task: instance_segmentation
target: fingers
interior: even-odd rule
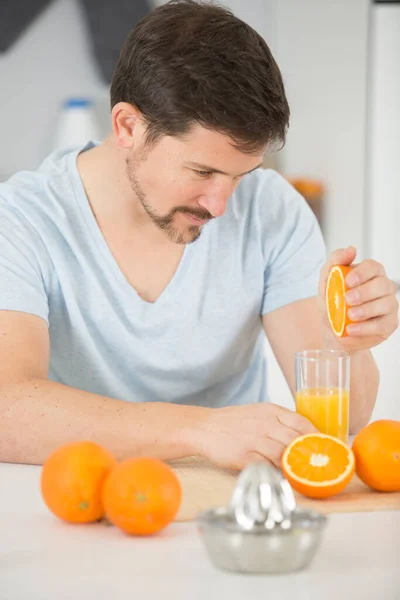
[[[384,297],[367,302],[362,303],[361,305],[352,307],[353,308],[348,309],[347,314],[352,321],[365,321],[374,318],[387,315],[396,312],[398,309],[398,300],[393,296],[384,296]]]
[[[396,329],[399,323],[398,314],[399,305],[395,294],[397,290],[396,284],[385,276],[383,266],[373,261],[364,261],[368,267],[359,271],[357,278],[365,278],[373,274],[373,278],[361,283],[346,293],[346,301],[349,306],[348,313],[349,318],[356,323],[347,326],[346,332],[349,336],[358,337],[375,337],[382,341],[387,339]],[[357,268],[363,266],[362,262]]]
[[[356,257],[357,252],[355,246],[350,246],[344,249],[340,249],[336,250],[330,254],[326,265],[330,268],[336,265],[348,265],[352,264]]]
[[[279,411],[277,414],[277,418],[280,424],[287,428],[294,431],[297,436],[310,433],[317,433],[318,429],[307,419],[301,415],[296,412],[282,407],[278,407]]]
[[[357,252],[354,246],[349,246],[348,248],[336,250],[330,254],[321,271],[320,277],[319,288],[319,293],[324,296],[327,282],[330,271],[333,266],[338,265],[351,265],[356,257]]]
[[[274,427],[269,436],[274,440],[282,444],[286,447],[288,445],[301,434],[298,430],[292,428],[281,424],[282,422],[278,415],[278,423]],[[305,424],[305,427],[307,427],[309,423]]]
[[[356,265],[353,268],[346,278],[346,285],[350,287],[354,287],[366,282],[374,278],[382,277],[387,279],[386,276],[385,270],[382,264],[378,262],[371,259],[367,259]]]
[[[372,336],[384,340],[388,338],[398,326],[399,322],[397,315],[390,314],[382,317],[376,317],[360,323],[352,324],[347,326],[346,331],[349,336],[366,337]]]
[[[272,464],[278,468],[280,468],[281,463],[280,459],[275,461],[266,456],[255,451],[249,451],[240,461],[234,465],[233,469],[243,469],[249,464],[253,462],[267,462]]]
[[[250,462],[254,460],[269,460],[278,468],[280,468],[282,455],[285,449],[294,439],[303,434],[319,432],[309,420],[294,411],[275,404],[266,403],[235,407],[225,407],[213,412],[213,418],[217,420],[218,425],[206,446],[207,450],[204,455],[222,466],[233,468],[243,468]]]
[[[260,436],[255,441],[254,451],[265,458],[270,459],[279,469],[281,462],[282,454],[288,445],[301,434],[299,431],[283,425],[276,424],[271,432],[266,436]],[[305,433],[313,433],[319,431],[305,418],[306,423],[298,424],[298,427]]]
[[[386,296],[392,296],[395,300],[395,294],[397,287],[395,283],[386,277],[380,276],[370,280],[348,291],[345,296],[346,303],[350,306],[357,306],[376,299],[382,298]]]
[[[293,429],[276,423],[268,435],[268,437],[264,436],[259,437],[255,442],[255,451],[261,455],[271,460],[275,465],[279,467],[281,463],[281,457],[286,447],[301,434]]]
[[[253,460],[269,460],[278,468],[280,468],[282,455],[287,446],[300,435],[308,433],[314,433],[319,431],[306,418],[293,411],[275,404],[267,404],[263,405],[257,405],[258,409],[266,413],[265,418],[263,418],[263,414],[258,415],[256,429],[254,430],[248,450],[240,459],[240,469]]]
[[[263,438],[258,440],[254,450],[250,453],[261,456],[265,460],[270,460],[276,467],[280,467],[282,455],[286,447],[285,445],[268,438]]]
[[[354,323],[347,326],[346,333],[350,336],[375,338],[382,341],[388,338],[398,326],[398,301],[396,297],[397,285],[386,276],[385,269],[379,262],[367,259],[354,266],[346,278],[346,285],[351,288],[346,292],[345,300],[349,307],[348,316]]]

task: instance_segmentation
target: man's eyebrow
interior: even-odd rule
[[[227,173],[209,166],[205,165],[195,162],[189,162],[188,165],[191,166],[195,167],[200,170],[226,175],[230,175]],[[248,171],[239,175],[239,177],[243,176],[250,173],[259,168],[263,166],[261,162],[259,165]]]

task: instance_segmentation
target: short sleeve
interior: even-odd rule
[[[291,303],[317,295],[320,271],[326,259],[326,251],[320,227],[314,214],[304,199],[286,180],[276,173],[269,180],[270,184],[260,207],[261,233],[265,263],[264,278],[264,290],[261,313],[263,315]]]
[[[0,310],[11,310],[24,312],[39,316],[48,322],[49,311],[45,280],[49,267],[49,259],[46,249],[37,233],[26,220],[24,216],[0,199]]]

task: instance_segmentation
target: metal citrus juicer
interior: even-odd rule
[[[197,522],[204,545],[212,562],[220,569],[245,573],[284,573],[304,569],[310,564],[320,544],[327,517],[315,511],[297,507],[293,491],[289,483],[278,469],[268,462],[253,462],[246,467],[239,476],[228,506],[216,508],[204,511],[198,515]]]

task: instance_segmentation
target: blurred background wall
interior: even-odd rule
[[[397,277],[397,266],[400,262],[400,241],[384,239],[386,228],[397,231],[398,223],[393,217],[396,203],[392,200],[392,214],[380,223],[379,238],[374,237],[373,223],[382,213],[380,202],[384,190],[378,183],[389,180],[383,171],[371,180],[371,172],[376,161],[375,146],[371,149],[371,138],[378,139],[382,128],[375,117],[385,113],[385,105],[372,88],[373,71],[381,73],[385,65],[376,65],[375,54],[385,54],[377,42],[376,30],[379,25],[383,39],[400,39],[400,5],[395,3],[375,4],[368,0],[275,0],[221,0],[224,4],[252,26],[266,39],[282,71],[291,108],[291,124],[285,148],[271,158],[275,167],[288,177],[310,178],[324,185],[323,210],[323,231],[328,250],[352,244],[358,247],[360,259],[388,244],[392,275]],[[82,6],[78,0],[53,0],[32,22],[7,51],[0,54],[0,180],[4,180],[17,170],[36,168],[53,147],[54,133],[63,100],[72,96],[89,97],[95,101],[95,109],[102,136],[106,136],[110,130],[108,88],[95,59]],[[400,405],[396,396],[400,381],[397,365],[400,358],[400,339],[397,335],[375,352],[382,372],[380,399],[375,412],[376,417],[389,414],[400,420]],[[271,386],[273,400],[291,404],[287,387],[268,347],[271,363]],[[389,120],[389,132],[396,132],[395,139],[400,139],[399,108],[392,103],[398,121]],[[400,68],[400,56],[393,57],[392,69]],[[149,0],[149,6],[163,5],[164,0]],[[393,141],[389,163],[399,146]],[[385,169],[381,139],[379,155]],[[400,94],[399,79],[392,95]],[[375,185],[375,198],[371,198],[371,184]],[[394,188],[386,185],[385,194],[392,193]],[[392,48],[386,48],[386,55],[391,56]],[[394,87],[388,74],[388,85]]]
[[[292,113],[287,145],[277,158],[277,165],[286,175],[316,178],[326,185],[325,236],[329,248],[354,244],[362,250],[363,240],[363,225],[359,216],[362,209],[364,190],[367,46],[369,1],[365,0],[338,0],[334,3],[324,0],[253,0],[249,2],[226,0],[225,4],[257,30],[266,39],[283,73]],[[94,97],[103,133],[109,132],[108,87],[101,78],[98,66],[93,56],[84,15],[79,0],[53,0],[29,26],[8,51],[0,55],[0,77],[2,93],[0,100],[0,177],[4,179],[20,168],[36,168],[42,159],[52,149],[53,133],[61,104],[65,98],[76,95]],[[148,0],[151,6],[163,4],[163,0]]]

